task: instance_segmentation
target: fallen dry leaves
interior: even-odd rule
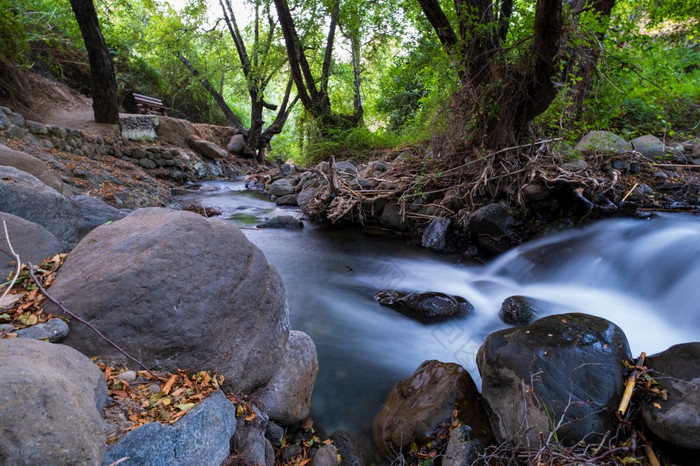
[[[0,304],[0,324],[11,324],[18,330],[45,322],[56,317],[62,318],[64,317],[44,312],[42,303],[46,298],[40,291],[30,276],[29,266],[23,263],[18,277],[9,293]],[[35,275],[45,288],[49,287],[55,278],[56,273],[66,258],[67,254],[59,254],[44,261],[38,266],[34,266]],[[0,283],[0,296],[10,285],[14,276],[14,270],[7,278],[5,282]],[[11,337],[15,334],[9,333],[5,337]]]
[[[136,371],[137,377],[132,383],[122,379],[120,375],[129,370],[125,368],[119,369],[99,362],[97,366],[103,371],[108,388],[108,395],[118,404],[127,407],[126,416],[131,423],[130,430],[151,422],[160,422],[164,424],[173,424],[211,393],[219,389],[224,380],[224,376],[204,371],[190,375],[189,371],[179,369],[172,373],[155,378],[146,371]]]

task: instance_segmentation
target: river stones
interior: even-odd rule
[[[57,275],[50,292],[67,307],[93,324],[119,345],[151,368],[170,371],[181,368],[193,371],[210,370],[225,376],[225,388],[248,394],[267,383],[280,366],[289,331],[288,312],[283,284],[275,268],[269,265],[262,252],[247,239],[237,227],[219,220],[207,219],[194,213],[157,208],[137,210],[121,220],[98,227],[86,236],[70,254]],[[65,343],[90,356],[100,356],[109,361],[122,362],[123,356],[83,325],[74,323]],[[47,306],[48,312],[59,312],[54,306]]]
[[[375,296],[375,300],[380,304],[391,308],[411,318],[424,322],[431,322],[443,320],[447,318],[463,316],[473,311],[473,306],[465,299],[459,296],[448,295],[438,292],[412,293],[394,290],[385,289],[378,292]]]
[[[457,409],[457,417],[462,423],[471,427],[474,436],[486,444],[490,443],[492,434],[477,388],[468,372],[458,364],[432,360],[423,362],[412,375],[398,382],[390,392],[380,412],[376,415],[372,426],[375,445],[384,453],[404,451],[414,442],[418,444],[426,442],[432,432],[439,424],[452,419],[453,410]]]
[[[645,423],[653,433],[673,445],[684,448],[700,450],[700,342],[675,345],[660,353],[648,357],[646,363],[651,375],[667,392],[667,399],[655,398],[650,400],[642,409],[642,415]]]
[[[572,444],[580,441],[599,442],[606,431],[614,431],[613,416],[624,390],[625,369],[621,362],[631,357],[627,340],[621,329],[605,319],[584,314],[569,313],[545,317],[527,326],[510,328],[490,334],[478,351],[477,364],[482,377],[482,393],[493,413],[491,424],[498,441],[528,442],[531,447],[539,445],[542,434],[546,440],[556,426],[555,436],[566,444]]]

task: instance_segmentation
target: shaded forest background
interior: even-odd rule
[[[104,38],[115,66],[119,100],[131,91],[159,97],[169,108],[168,115],[196,121],[238,127],[247,134],[259,129],[253,149],[268,157],[310,164],[333,154],[360,158],[382,150],[425,145],[445,157],[470,148],[494,149],[509,144],[525,144],[535,139],[560,138],[566,146],[591,129],[608,129],[628,139],[650,133],[664,140],[696,137],[700,120],[699,1],[655,0],[573,0],[559,1],[407,0],[399,2],[356,0],[293,1],[277,0],[190,0],[182,5],[152,0],[99,0],[95,2]],[[60,81],[90,95],[90,68],[81,34],[70,6],[59,0],[0,0],[0,75],[14,65]],[[0,78],[0,93],[12,93]],[[21,102],[23,95],[8,96]]]

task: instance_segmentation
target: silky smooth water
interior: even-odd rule
[[[220,209],[224,219],[244,228],[244,233],[278,269],[285,283],[290,312],[291,327],[308,333],[315,342],[321,367],[312,399],[312,417],[330,432],[343,428],[365,442],[370,436],[370,424],[393,384],[410,374],[426,359],[461,363],[480,384],[474,356],[488,333],[506,327],[497,316],[504,298],[521,294],[551,303],[542,315],[564,312],[582,312],[603,317],[619,325],[628,337],[633,354],[659,352],[676,343],[700,340],[700,217],[680,216],[642,220],[623,219],[602,221],[586,229],[568,231],[518,247],[484,266],[460,264],[459,257],[434,253],[409,244],[405,238],[369,236],[359,231],[315,226],[306,221],[303,231],[256,229],[251,227],[272,216],[284,214],[302,217],[298,209],[278,208],[259,193],[246,191],[242,182],[203,182],[203,192],[173,196],[178,204],[198,203]],[[439,291],[462,296],[474,304],[475,312],[463,318],[432,325],[421,324],[376,303],[372,296],[383,287],[411,291]]]

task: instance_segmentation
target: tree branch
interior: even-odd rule
[[[86,325],[101,338],[121,353],[130,360],[134,362],[144,369],[158,381],[158,378],[151,370],[140,361],[132,356],[107,337],[94,326],[77,315],[67,309],[58,301],[50,295],[48,293],[40,282],[36,277],[34,273],[34,268],[32,264],[28,263],[30,274],[31,277],[41,292],[43,294],[52,302],[59,307],[60,310],[74,319]]]

